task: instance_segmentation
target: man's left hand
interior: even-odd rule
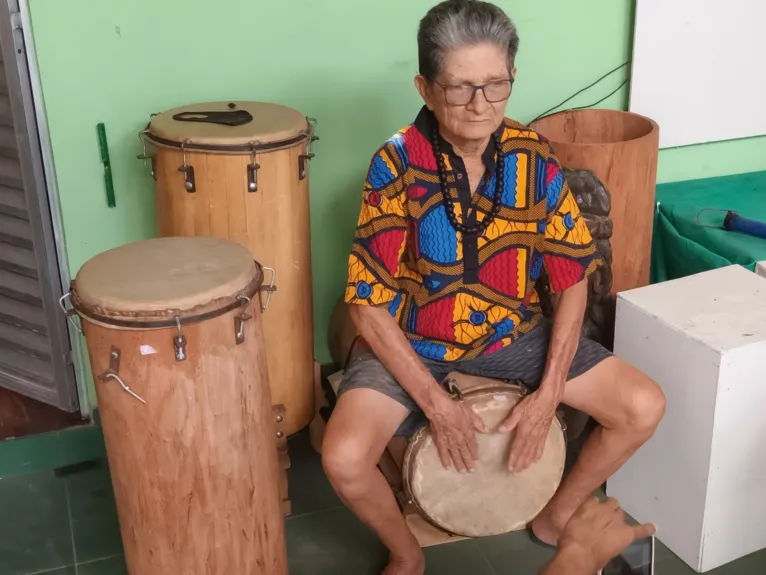
[[[523,398],[512,410],[510,414],[503,423],[499,426],[498,431],[506,433],[516,429],[516,434],[511,444],[508,467],[511,472],[521,472],[542,458],[550,427],[555,416],[559,401],[555,395],[547,391],[541,389]]]

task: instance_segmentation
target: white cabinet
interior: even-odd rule
[[[658,538],[695,570],[704,572],[766,547],[766,339],[766,281],[740,266],[732,266],[617,294],[615,353],[653,378],[667,395],[667,412],[654,437],[608,482],[608,494],[618,498],[626,511],[641,522],[654,522],[659,526]]]

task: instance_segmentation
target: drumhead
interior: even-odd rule
[[[136,321],[155,322],[178,316],[183,319],[213,312],[237,303],[237,297],[243,295],[252,299],[262,284],[262,272],[247,248],[231,241],[208,237],[169,237],[134,242],[110,250],[93,257],[82,266],[72,284],[71,295],[73,307],[84,317],[106,323],[128,318]]]
[[[422,429],[412,438],[406,453],[403,467],[405,487],[412,502],[425,518],[445,531],[458,535],[472,537],[495,535],[521,529],[534,519],[550,500],[561,482],[566,456],[566,442],[561,423],[556,419],[551,427],[542,459],[521,473],[511,474],[507,468],[511,434],[495,431],[521,397],[521,389],[516,385],[498,386],[494,388],[474,391],[464,394],[464,400],[481,416],[490,432],[486,434],[477,434],[479,449],[479,461],[473,473],[461,473],[443,468],[429,428]]]
[[[208,149],[224,151],[228,148],[244,152],[249,151],[255,142],[258,149],[289,147],[305,140],[308,134],[309,126],[307,118],[298,111],[288,107],[271,103],[243,102],[217,102],[194,104],[169,110],[153,117],[149,124],[148,133],[149,138],[156,143],[180,148],[182,144],[190,150]],[[194,113],[209,112],[231,112],[244,111],[252,115],[252,120],[241,125],[232,126],[198,121],[182,121],[174,117],[183,114],[189,119],[195,119]]]

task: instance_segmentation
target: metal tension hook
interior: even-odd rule
[[[119,349],[113,346],[112,346],[110,354],[110,365],[108,370],[99,377],[102,382],[106,382],[111,379],[117,381],[123,390],[144,404],[148,403],[144,399],[129,388],[118,374],[121,354]]]
[[[245,309],[251,304],[251,300],[248,296],[240,295],[236,298],[242,302],[242,312],[235,317],[235,339],[237,346],[245,341],[245,322],[252,319],[252,315],[245,313]]]
[[[183,164],[178,170],[184,174],[186,191],[193,194],[196,190],[194,172],[194,168],[188,165],[186,147],[191,140],[186,139],[181,145],[181,149],[183,156]]]
[[[183,361],[187,359],[186,350],[186,339],[182,332],[180,317],[176,316],[175,318],[177,327],[177,334],[173,341],[174,343],[175,357],[176,361]]]

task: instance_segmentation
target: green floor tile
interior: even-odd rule
[[[78,565],[78,575],[127,575],[127,567],[126,569],[124,558],[121,556]]]
[[[330,510],[286,519],[286,534],[290,575],[379,575],[387,559],[387,551],[374,535],[345,508]]]
[[[426,563],[426,575],[495,575],[495,572],[476,544],[474,540],[468,540],[429,547],[425,549]]]
[[[291,467],[288,471],[288,484],[293,516],[332,509],[343,506],[329,482],[322,467],[320,455],[311,447],[308,432],[304,431],[290,438],[288,452],[291,462]]]
[[[70,567],[65,567],[57,569],[50,571],[46,571],[42,573],[36,573],[33,575],[77,575],[74,565]]]
[[[93,425],[84,425],[60,431],[42,434],[0,442],[0,477],[35,473],[98,458],[105,456],[105,447],[101,427]]]
[[[71,513],[75,550],[78,563],[90,562],[99,559],[114,557],[123,553],[118,521],[111,482],[106,461],[102,460],[99,464],[71,474],[66,477]]]
[[[533,541],[527,531],[520,531],[498,536],[478,538],[474,540],[477,546],[490,563],[497,575],[535,575],[551,560],[555,553],[553,549]]]
[[[33,474],[0,479],[0,508],[2,516],[0,523],[0,575],[22,575],[55,569],[74,564],[74,556],[67,503],[65,483],[51,472],[41,472]]]

